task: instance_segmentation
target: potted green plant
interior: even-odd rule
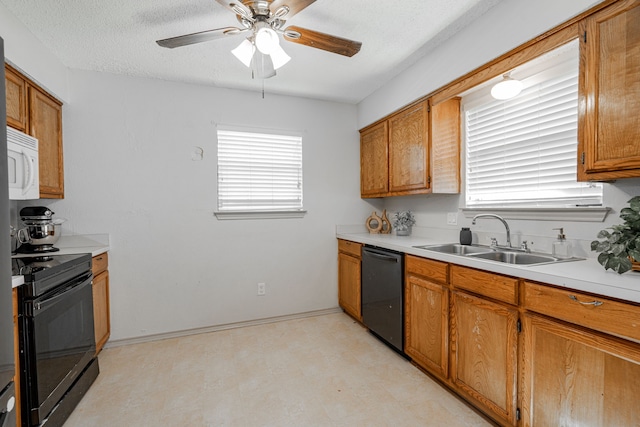
[[[620,213],[620,217],[625,222],[600,231],[597,236],[599,240],[591,241],[591,250],[599,253],[597,260],[605,269],[611,269],[620,274],[628,271],[632,269],[634,260],[640,261],[640,196],[636,196],[628,201],[629,206],[622,209]]]
[[[393,225],[396,230],[396,234],[399,236],[406,236],[410,235],[412,230],[412,226],[415,225],[415,220],[414,216],[411,211],[401,211],[395,213]]]

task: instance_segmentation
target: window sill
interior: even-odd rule
[[[266,211],[220,211],[214,212],[214,214],[218,220],[241,220],[270,219],[277,219],[300,218],[304,217],[308,211],[304,210],[292,210],[270,211],[264,210]]]
[[[463,208],[461,210],[466,218],[471,218],[477,214],[487,213],[491,213],[499,215],[506,219],[525,220],[554,220],[565,221],[588,222],[603,222],[611,208],[598,206],[594,207],[577,207],[555,208],[547,208],[543,207],[537,208],[502,208],[498,207],[494,208]]]

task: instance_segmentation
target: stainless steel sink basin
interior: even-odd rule
[[[557,262],[562,260],[550,255],[535,254],[520,252],[498,251],[487,253],[470,254],[471,257],[501,262],[511,264],[526,265]]]
[[[417,248],[437,252],[465,257],[475,258],[504,263],[518,265],[535,265],[580,260],[581,258],[560,259],[551,255],[536,253],[519,252],[507,248],[472,245],[463,245],[454,243],[449,244],[433,245],[413,246]]]
[[[495,251],[489,247],[483,246],[468,245],[454,244],[444,244],[442,245],[434,245],[414,246],[417,248],[429,250],[437,252],[458,255],[465,255],[487,253],[491,253]]]

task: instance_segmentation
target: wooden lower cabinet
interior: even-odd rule
[[[636,344],[535,315],[525,314],[524,319],[524,330],[522,390],[522,426],[640,426],[640,409],[638,405],[640,393],[640,347]]]
[[[338,266],[338,298],[339,306],[343,308],[347,313],[359,321],[362,321],[361,306],[361,244],[339,239]]]
[[[515,425],[517,414],[517,371],[518,337],[517,325],[519,314],[518,309],[462,292],[453,291],[451,305],[451,381],[460,394],[470,399],[503,425]]]
[[[107,252],[93,257],[92,270],[94,275],[92,287],[93,293],[94,323],[94,329],[96,344],[96,355],[100,352],[110,336],[110,309],[109,286],[108,259]]]
[[[447,283],[448,264],[442,262],[423,259],[407,255],[406,259],[405,296],[405,353],[417,364],[436,376],[444,380],[448,377],[449,365],[449,291]]]

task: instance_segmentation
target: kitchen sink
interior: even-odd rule
[[[429,250],[444,253],[458,255],[467,255],[474,254],[491,253],[495,251],[488,247],[484,246],[453,244],[444,244],[442,245],[433,245],[415,246],[416,248]]]
[[[465,257],[481,259],[509,264],[520,265],[535,265],[579,260],[582,258],[573,258],[563,259],[547,254],[524,252],[520,252],[506,248],[475,245],[463,245],[456,243],[449,244],[414,246],[415,248]]]
[[[495,261],[512,264],[522,265],[526,265],[557,262],[562,260],[551,255],[535,254],[520,252],[512,252],[499,250],[494,252],[485,253],[469,254],[475,258],[478,258]]]

